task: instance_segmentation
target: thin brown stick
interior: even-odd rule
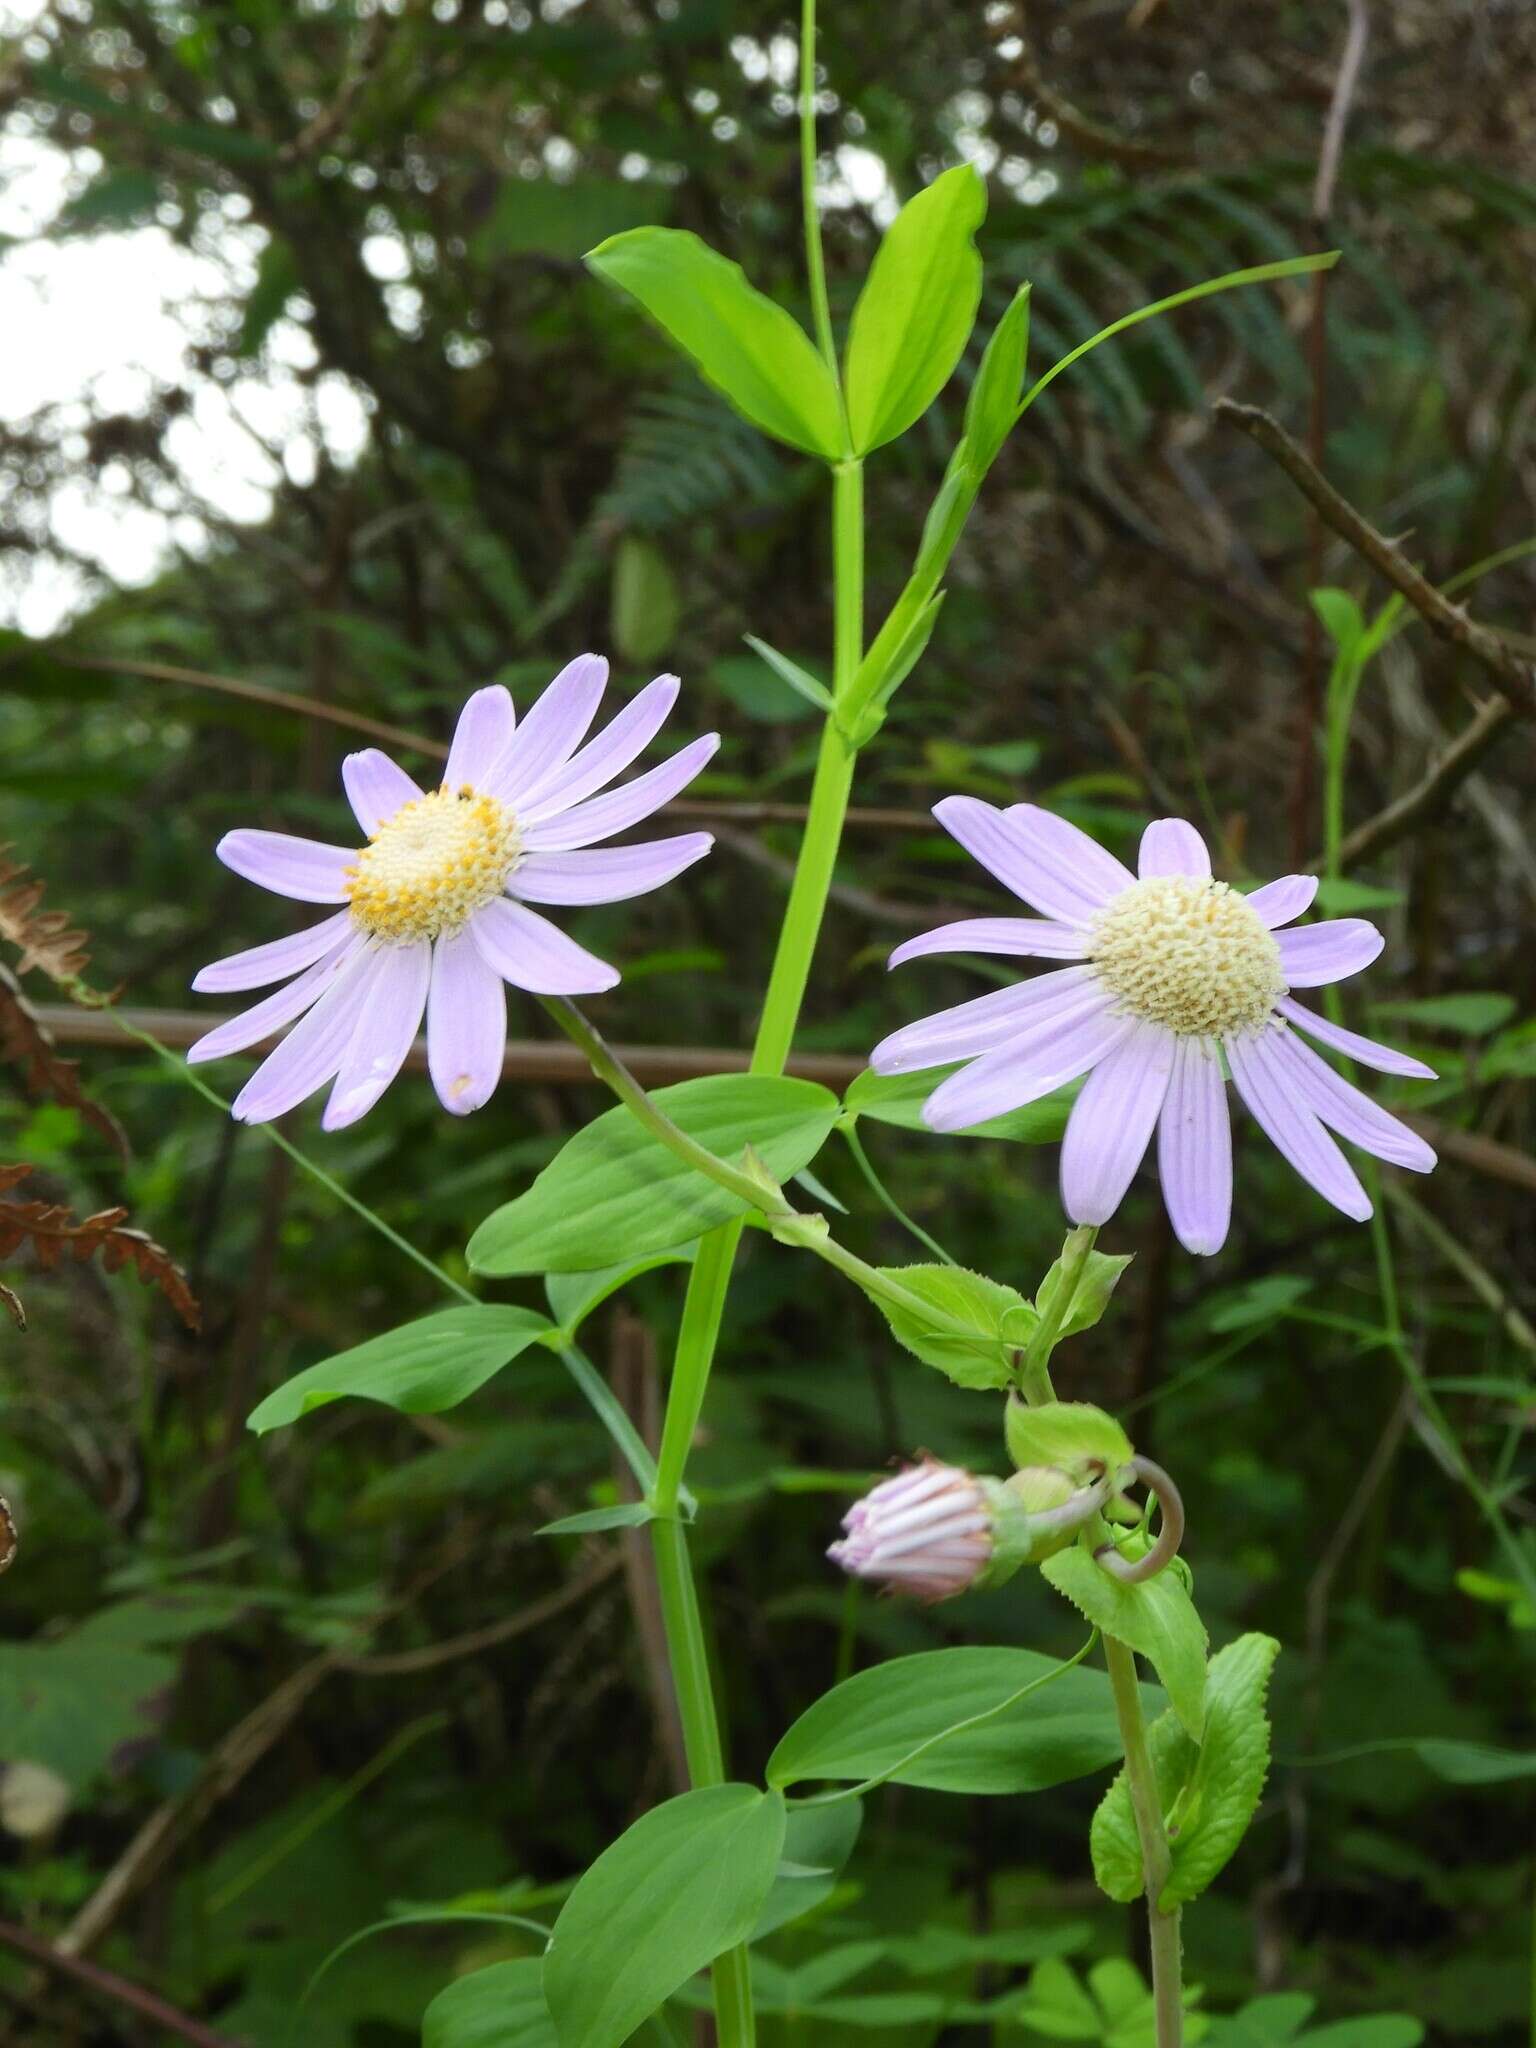
[[[1338,853],[1343,869],[1357,866],[1405,838],[1418,824],[1439,814],[1484,758],[1505,727],[1518,716],[1509,699],[1501,696],[1489,699],[1414,786],[1345,836]]]
[[[228,1013],[119,1007],[108,1013],[78,1011],[64,1005],[38,1005],[37,1015],[60,1043],[128,1048],[132,1031],[144,1032],[171,1049],[184,1050],[207,1031],[226,1021]],[[657,1047],[622,1045],[614,1049],[647,1088],[706,1075],[745,1072],[749,1064],[749,1053],[722,1047]],[[503,1064],[504,1079],[562,1084],[590,1084],[592,1077],[583,1055],[565,1040],[510,1041]],[[860,1072],[865,1062],[846,1054],[798,1054],[790,1060],[787,1072],[840,1090]],[[410,1071],[426,1072],[425,1040],[417,1040],[405,1064]],[[276,1041],[268,1040],[238,1057],[255,1060]]]
[[[354,732],[392,748],[439,760],[447,758],[447,744],[342,706],[298,693],[180,666],[110,657],[86,657],[55,653],[50,657],[63,667],[86,672],[116,674],[205,690]],[[661,808],[667,815],[729,822],[739,826],[773,823],[803,823],[807,814],[805,805],[771,802],[677,798]],[[873,830],[932,830],[931,814],[909,807],[856,806],[848,809],[847,824]]]
[[[11,1922],[0,1921],[0,1943],[55,1973],[96,1992],[116,2004],[129,2009],[197,2048],[239,2048],[229,2036],[221,2035],[149,1991],[110,1970],[63,1951],[32,1932]]]
[[[414,1675],[462,1657],[479,1654],[527,1632],[565,1610],[612,1576],[622,1564],[622,1552],[616,1548],[603,1554],[591,1569],[538,1601],[480,1629],[409,1651],[368,1655],[344,1655],[334,1658],[334,1667],[365,1677]]]
[[[1476,659],[1514,709],[1527,716],[1536,715],[1536,667],[1516,656],[1498,634],[1475,621],[1463,606],[1453,603],[1431,584],[1394,543],[1384,536],[1334,488],[1276,420],[1261,408],[1223,398],[1216,401],[1215,414],[1241,429],[1273,458],[1332,527],[1403,596],[1438,637]]]

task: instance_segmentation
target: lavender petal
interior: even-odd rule
[[[574,754],[564,767],[542,779],[536,794],[526,797],[519,809],[525,824],[532,825],[570,808],[612,780],[635,760],[662,726],[675,703],[681,686],[678,677],[668,674],[654,679],[620,710],[603,731]]]
[[[615,986],[620,980],[619,972],[578,945],[545,918],[521,905],[501,899],[485,906],[470,920],[469,932],[484,961],[510,984],[532,993],[554,995],[593,994]]]
[[[1277,1057],[1269,1028],[1250,1034],[1229,1034],[1223,1041],[1237,1091],[1267,1136],[1303,1179],[1334,1206],[1358,1221],[1369,1220],[1373,1207],[1351,1166],[1317,1117],[1298,1094],[1285,1062]]]
[[[718,749],[720,735],[711,733],[700,737],[661,764],[622,787],[553,814],[546,811],[545,821],[527,826],[523,842],[530,853],[565,851],[589,846],[644,820],[688,785]]]
[[[242,827],[223,836],[216,850],[218,858],[235,872],[269,890],[297,901],[332,904],[347,901],[347,872],[357,860],[356,852],[285,834]]]
[[[1281,969],[1290,987],[1307,987],[1334,983],[1363,969],[1378,957],[1385,943],[1382,933],[1365,919],[1347,918],[1299,927],[1278,934]]]
[[[1203,838],[1193,826],[1178,817],[1150,821],[1144,831],[1139,847],[1138,874],[1141,879],[1165,876],[1185,876],[1208,879],[1212,872],[1209,851]]]
[[[712,835],[700,832],[615,848],[598,848],[528,855],[513,871],[507,889],[520,900],[561,905],[592,905],[626,900],[665,885],[708,853],[713,843]]]
[[[232,1104],[232,1115],[244,1122],[265,1122],[282,1115],[333,1079],[339,1070],[356,1023],[369,1004],[383,949],[364,944],[353,951],[319,998],[251,1077]]]
[[[482,790],[512,740],[515,729],[515,710],[509,690],[496,683],[472,693],[459,713],[443,776],[444,785],[454,790],[466,785]]]
[[[366,749],[346,756],[342,768],[343,784],[358,824],[365,835],[370,837],[408,802],[419,800],[423,793],[414,780],[380,749]]]
[[[304,931],[238,952],[203,967],[191,982],[193,990],[200,993],[230,993],[268,985],[299,972],[340,948],[352,929],[350,913],[345,910]]]
[[[1282,1058],[1295,1088],[1318,1117],[1337,1134],[1376,1157],[1415,1172],[1430,1172],[1436,1163],[1436,1153],[1416,1132],[1334,1071],[1321,1057],[1290,1030],[1281,1027],[1275,1035],[1277,1057]]]
[[[505,1057],[507,1034],[505,984],[501,975],[487,962],[469,929],[436,941],[427,1010],[428,1063],[430,1075],[441,1104],[453,1115],[466,1115],[484,1106],[498,1085]]]
[[[411,944],[382,948],[367,1002],[361,1007],[322,1118],[322,1128],[329,1132],[352,1125],[373,1107],[400,1071],[421,1023],[431,971],[432,943],[424,938]]]
[[[536,793],[540,782],[563,768],[583,738],[596,713],[606,682],[609,666],[603,658],[588,654],[578,657],[561,670],[536,701],[502,753],[478,786],[514,808]]]
[[[1213,1041],[1185,1036],[1177,1041],[1175,1060],[1159,1122],[1159,1172],[1165,1203],[1176,1237],[1188,1252],[1208,1256],[1220,1250],[1228,1235],[1232,1203],[1232,1143],[1225,1082]]]
[[[190,1047],[186,1056],[189,1064],[197,1064],[248,1049],[273,1034],[309,1009],[325,991],[351,956],[365,944],[360,935],[342,942],[277,992],[207,1032]]]
[[[870,1055],[870,1066],[879,1074],[913,1071],[988,1052],[1008,1042],[1041,1017],[1052,1016],[1079,1003],[1085,992],[1099,988],[1097,977],[1090,967],[1065,968],[971,999],[896,1030],[879,1043]]]
[[[1036,1100],[1096,1066],[1134,1029],[1132,1020],[1115,1014],[1101,992],[1095,987],[1079,1006],[1064,1014],[1054,1014],[1041,1026],[980,1057],[939,1085],[924,1107],[923,1120],[930,1128],[943,1131],[962,1130]]]
[[[1423,1062],[1334,1024],[1286,996],[1276,1006],[1280,1014],[1321,1043],[1361,1064],[1385,1073],[1411,1078],[1434,1079],[1437,1072]]]
[[[1177,1043],[1173,1033],[1158,1025],[1140,1024],[1092,1069],[1070,1114],[1061,1152],[1060,1172],[1063,1203],[1074,1224],[1106,1224],[1118,1208],[1144,1156],[1165,1099]]]
[[[933,954],[970,952],[1006,956],[1030,956],[1078,960],[1086,955],[1088,936],[1081,927],[1049,920],[999,917],[964,919],[941,926],[896,946],[887,963],[892,968],[911,959]]]
[[[1033,806],[1021,805],[1004,812],[976,798],[953,795],[934,807],[934,817],[970,854],[1016,894],[1049,917],[1070,923],[1085,923],[1119,890],[1132,884],[1134,877],[1116,860],[1076,828]]]
[[[1289,923],[1308,909],[1315,898],[1319,884],[1316,876],[1296,874],[1280,877],[1251,892],[1245,900],[1271,931]]]

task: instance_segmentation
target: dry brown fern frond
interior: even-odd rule
[[[106,1138],[126,1163],[130,1154],[126,1135],[114,1115],[85,1094],[78,1079],[79,1062],[58,1057],[53,1037],[29,1005],[14,974],[0,964],[0,1060],[19,1066],[28,1093],[76,1110],[82,1118]]]
[[[35,969],[42,971],[75,1001],[88,1006],[104,1005],[115,998],[90,989],[81,979],[89,962],[88,933],[72,926],[66,912],[41,909],[46,884],[31,874],[26,864],[10,860],[11,845],[0,843],[0,934],[21,950],[16,972],[23,975]]]
[[[131,1263],[142,1282],[156,1286],[190,1329],[200,1328],[200,1308],[180,1268],[164,1248],[138,1229],[126,1227],[127,1209],[113,1208],[79,1220],[68,1207],[43,1201],[15,1202],[0,1200],[0,1258],[7,1257],[24,1243],[30,1243],[43,1270],[53,1270],[66,1253],[82,1263],[96,1255],[110,1274]],[[33,1170],[28,1164],[0,1165],[0,1194],[14,1187]]]

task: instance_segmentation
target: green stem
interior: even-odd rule
[[[1158,1788],[1148,1746],[1134,1654],[1122,1641],[1105,1635],[1104,1648],[1125,1755],[1127,1779],[1142,1857],[1149,1923],[1157,2048],[1180,2048],[1183,2032],[1179,1911],[1163,1912],[1157,1903],[1171,1871],[1171,1858]]]
[[[903,1209],[878,1175],[851,1121],[841,1125],[842,1135],[862,1176],[878,1200],[891,1216],[943,1264],[955,1267],[959,1262],[909,1214]]]
[[[1141,1851],[1148,1913],[1157,2048],[1181,2048],[1183,2033],[1182,1961],[1178,1911],[1163,1913],[1157,1904],[1171,1870],[1171,1854],[1147,1738],[1134,1654],[1122,1641],[1105,1634],[1103,1642],[1126,1762],[1127,1778]],[[1064,1271],[1054,1304],[1030,1344],[1021,1373],[1021,1392],[1030,1406],[1042,1405],[1056,1399],[1049,1371],[1050,1354],[1068,1316],[1098,1230],[1083,1225],[1071,1234],[1063,1253]],[[1090,1551],[1105,1539],[1106,1526],[1097,1516],[1082,1536]]]

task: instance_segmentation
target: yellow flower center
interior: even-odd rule
[[[403,942],[455,933],[480,908],[499,896],[522,851],[521,835],[514,814],[497,800],[468,786],[444,787],[406,803],[377,828],[346,873],[352,921],[368,934],[387,941]]]
[[[1131,1013],[1185,1035],[1211,1036],[1262,1025],[1286,987],[1276,939],[1248,903],[1221,881],[1168,875],[1140,881],[1123,890],[1096,914],[1090,928],[1089,958],[1104,983]]]

